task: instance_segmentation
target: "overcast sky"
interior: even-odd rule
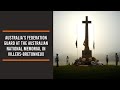
[[[84,48],[83,44],[85,37],[85,24],[81,24],[83,23],[81,22],[85,20],[85,16],[88,16],[88,20],[92,21],[92,23],[88,25],[89,33],[89,47],[91,51],[92,49],[92,55],[101,61],[104,62],[107,54],[109,55],[111,61],[114,60],[115,53],[118,53],[120,56],[120,11],[54,11],[53,14],[53,48],[54,56],[55,56],[57,52],[59,54],[60,62],[61,64],[65,64],[65,61],[67,54],[70,58],[70,62],[74,62],[74,61],[77,57],[77,49],[75,45],[75,43],[78,36],[78,57],[81,57],[82,55],[82,51]],[[93,50],[93,41],[95,41],[95,50]]]

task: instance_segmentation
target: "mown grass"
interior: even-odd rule
[[[120,79],[120,66],[117,66],[110,65],[106,66],[65,66],[55,67],[54,65],[54,79]]]

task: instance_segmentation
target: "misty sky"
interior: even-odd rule
[[[119,57],[120,55],[120,11],[54,11],[53,14],[53,50],[54,58],[57,52],[59,55],[60,60],[60,64],[65,64],[66,56],[68,55],[72,64],[77,57],[77,49],[75,45],[76,40],[78,37],[78,57],[81,57],[82,55],[82,50],[84,50],[83,41],[84,43],[85,35],[85,24],[81,24],[83,23],[81,22],[85,20],[85,16],[88,16],[88,20],[92,21],[92,23],[88,25],[89,37],[89,47],[91,51],[92,49],[92,55],[102,62],[105,62],[105,59],[107,54],[109,55],[109,59],[110,61],[114,61],[115,59],[115,53],[118,53]],[[93,50],[93,41],[95,41],[95,50]]]

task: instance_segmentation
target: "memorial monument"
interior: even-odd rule
[[[88,16],[86,16],[86,20],[81,22],[84,23],[85,23],[85,39],[83,45],[85,46],[84,49],[83,51],[82,49],[82,57],[80,57],[80,58],[76,60],[74,64],[77,65],[91,65],[91,61],[95,61],[94,62],[97,60],[93,57],[92,56],[92,50],[89,49],[89,37],[88,28],[88,24],[92,22],[90,21],[88,21]]]

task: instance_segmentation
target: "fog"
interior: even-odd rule
[[[110,64],[115,64],[115,53],[118,53],[119,57],[120,55],[120,15],[120,11],[54,11],[53,14],[53,53],[54,57],[53,57],[54,59],[57,53],[59,54],[59,60],[60,65],[65,65],[66,63],[66,57],[69,56],[69,59],[70,63],[74,62],[76,58],[81,57],[82,55],[82,50],[84,50],[84,46],[83,43],[85,39],[85,24],[82,23],[82,21],[85,21],[85,16],[88,16],[88,20],[91,21],[92,21],[92,23],[88,25],[89,37],[89,47],[91,51],[92,49],[92,56],[93,56],[101,62],[102,62],[105,64],[106,55],[110,56],[109,57]],[[75,42],[78,41],[78,48],[76,48]],[[93,49],[93,41],[95,41],[95,49]],[[78,53],[77,55],[77,51],[78,49]]]

